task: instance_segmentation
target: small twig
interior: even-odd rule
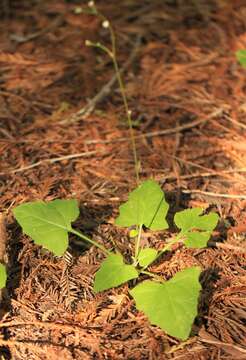
[[[231,118],[230,116],[226,115],[225,114],[225,118],[232,123],[238,127],[242,128],[246,130],[246,125],[242,123]]]
[[[64,18],[64,14],[57,16],[49,25],[36,32],[29,34],[25,35],[13,34],[10,35],[11,40],[12,40],[18,43],[24,43],[35,39],[49,32],[54,28],[60,25],[62,22]]]
[[[12,173],[16,173],[24,171],[37,167],[46,163],[53,163],[65,160],[71,160],[76,158],[85,157],[86,157],[100,153],[102,153],[102,151],[98,151],[94,150],[96,151],[91,151],[80,153],[68,155],[63,156],[54,158],[41,160],[31,165],[26,166],[8,171],[8,172]],[[5,171],[0,173],[1,175],[7,173],[7,171]]]
[[[244,173],[246,172],[246,168],[238,168],[240,169],[236,169],[221,171],[217,171],[211,170],[211,172],[197,173],[188,174],[179,176],[179,179],[184,180],[190,179],[198,177],[205,177],[222,176],[222,177],[228,174],[240,173]],[[167,180],[173,180],[177,179],[177,176],[173,175],[167,175],[169,176],[161,177],[160,183],[162,184]],[[235,182],[240,180],[234,179],[234,180]],[[192,166],[196,166],[195,164]]]
[[[163,135],[167,135],[190,129],[198,125],[208,121],[222,114],[222,109],[217,110],[209,115],[204,119],[194,121],[188,124],[169,129],[163,130],[161,131],[151,132],[135,136],[134,135],[134,139],[148,138]],[[100,151],[90,151],[82,153],[73,154],[60,157],[42,160],[31,165],[15,169],[8,171],[11,173],[15,173],[25,171],[37,167],[46,163],[53,163],[58,162],[64,160],[72,159],[81,157],[85,157],[97,154]],[[130,141],[129,137],[124,137],[120,138],[106,140],[89,140],[85,141],[85,145],[92,144],[106,144],[118,142],[123,142]],[[1,175],[7,173],[7,171],[0,173]]]
[[[12,321],[4,322],[0,323],[0,328],[6,328],[20,326],[32,326],[37,327],[39,326],[48,329],[52,330],[53,329],[68,331],[74,331],[72,332],[79,331],[83,332],[87,331],[91,329],[95,331],[97,330],[100,331],[102,327],[98,326],[89,327],[87,326],[79,326],[75,324],[70,324],[54,322],[45,322],[37,320],[33,320],[35,321]],[[84,334],[88,336],[87,332]]]
[[[40,349],[40,348],[45,347],[46,352],[47,351],[47,347],[53,347],[58,348],[56,347],[62,348],[66,348],[66,346],[65,345],[46,343],[41,343],[40,339],[39,341],[38,339],[36,342],[32,340],[6,340],[0,339],[0,346],[3,347],[10,347],[10,348],[18,346],[18,347],[22,346],[23,347],[32,347],[30,348],[37,347]],[[0,359],[4,359],[6,358],[2,358]]]
[[[13,139],[14,141],[14,137],[10,134],[12,133],[9,133],[6,129],[0,128],[0,132],[8,139],[12,141]]]
[[[208,344],[212,344],[221,346],[225,348],[226,349],[233,349],[246,355],[246,349],[236,345],[215,340],[202,338],[203,337],[199,337],[199,340]]]
[[[27,339],[21,340],[23,339],[15,340],[8,340],[0,339],[0,346],[3,347],[15,348],[16,347],[21,348],[19,347],[26,348],[30,347],[32,351],[34,347],[45,350],[46,353],[49,352],[49,349],[52,348],[57,350],[58,348],[61,349],[69,348],[70,346],[60,344],[52,343],[47,341],[43,341],[39,339],[35,340],[25,340]],[[90,339],[86,338],[83,346],[87,346],[92,349],[98,355],[98,359],[103,359],[100,348],[96,342],[95,338]],[[36,358],[41,358],[36,356]],[[3,359],[3,357],[0,358]]]
[[[214,246],[218,248],[229,250],[233,250],[233,251],[242,253],[246,253],[246,248],[241,248],[243,247],[236,246],[226,243],[215,242],[209,241],[209,246]]]
[[[150,132],[139,135],[134,136],[134,139],[151,138],[151,137],[167,135],[174,134],[183,131],[188,130],[201,124],[213,119],[214,118],[220,115],[224,112],[220,109],[213,112],[207,116],[203,119],[196,120],[187,124],[172,128],[159,131]],[[105,144],[119,142],[123,142],[130,141],[129,137],[121,137],[123,138],[119,138],[107,140],[89,140],[85,141],[85,145],[92,144]]]
[[[65,119],[60,122],[61,124],[65,124],[78,121],[87,118],[94,110],[98,103],[99,103],[107,96],[108,96],[111,91],[112,87],[114,86],[118,79],[118,75],[116,74],[115,74],[108,83],[104,85],[98,94],[90,100],[88,104],[77,112],[69,117],[70,118]],[[135,58],[139,49],[140,44],[141,40],[141,36],[138,36],[133,48],[132,52],[130,56],[122,67],[119,71],[120,75],[124,73],[125,71],[131,64]]]
[[[246,168],[232,169],[227,170],[223,170],[220,172],[207,167],[196,163],[190,160],[184,159],[175,155],[165,152],[165,156],[169,156],[167,157],[173,158],[183,163],[203,170],[209,173],[215,173],[213,174],[218,175],[221,173],[225,174],[229,173],[228,174],[242,171],[242,172],[246,171]],[[170,176],[171,178],[171,175]],[[165,178],[164,179],[165,181]]]
[[[194,190],[182,190],[183,193],[192,194],[198,194],[213,197],[225,198],[232,199],[239,199],[246,200],[246,195],[239,194],[233,195],[235,194],[224,194],[220,193],[208,192],[196,189]]]

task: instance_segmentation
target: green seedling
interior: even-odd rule
[[[149,271],[149,267],[167,251],[171,250],[173,244],[180,243],[189,248],[198,248],[205,247],[218,221],[218,215],[213,213],[204,216],[202,208],[189,209],[175,213],[174,222],[180,232],[160,250],[142,246],[142,233],[146,228],[150,231],[162,231],[168,229],[166,218],[169,206],[165,199],[165,195],[158,183],[153,180],[146,180],[130,193],[127,202],[120,206],[119,215],[115,222],[116,226],[129,228],[129,236],[126,240],[129,244],[130,252],[132,247],[130,242],[134,242],[134,252],[130,260],[124,258],[123,254],[108,250],[102,245],[74,229],[70,224],[79,216],[79,208],[76,200],[55,200],[48,203],[42,202],[31,202],[17,206],[14,210],[14,215],[18,223],[22,226],[23,232],[31,237],[35,243],[42,246],[58,256],[63,255],[68,247],[68,234],[72,233],[102,250],[106,256],[95,275],[94,288],[95,293],[107,290],[128,283],[130,294],[135,301],[137,309],[143,312],[148,318],[151,324],[156,325],[172,336],[185,340],[189,337],[192,325],[197,314],[197,307],[201,286],[198,279],[202,270],[198,267],[187,268],[177,273],[170,279],[166,281],[159,275]],[[139,183],[139,163],[137,155],[132,119],[128,104],[124,85],[116,58],[116,39],[110,22],[98,12],[94,2],[90,0],[87,12],[100,18],[104,28],[109,29],[112,46],[111,49],[98,42],[94,43],[86,40],[86,45],[101,49],[109,56],[112,61],[116,74],[124,105],[130,131],[137,183]],[[141,282],[143,276],[152,278]],[[75,11],[80,15],[82,7]],[[133,288],[132,279],[136,284]]]
[[[243,50],[238,50],[236,53],[236,57],[239,63],[245,68],[246,68],[246,49],[241,49]]]
[[[184,340],[189,336],[194,319],[197,314],[197,307],[200,289],[199,277],[201,270],[197,267],[188,268],[178,273],[171,279],[167,281],[146,269],[152,264],[165,252],[171,249],[174,243],[181,242],[184,246],[194,248],[205,247],[218,221],[218,215],[214,213],[207,215],[202,215],[202,208],[189,209],[176,213],[174,221],[180,231],[177,236],[160,250],[143,247],[141,239],[144,228],[154,231],[166,230],[168,226],[166,219],[169,206],[165,199],[164,193],[155,180],[147,180],[130,193],[127,202],[120,206],[119,215],[115,221],[116,225],[122,227],[135,227],[128,232],[135,230],[134,237],[125,240],[135,242],[134,251],[131,261],[127,262],[122,254],[107,250],[104,246],[86,236],[80,232],[72,228],[71,223],[79,216],[79,208],[76,200],[55,200],[47,203],[43,202],[32,202],[19,205],[14,210],[14,216],[22,228],[24,233],[30,236],[35,243],[42,246],[58,256],[63,255],[68,248],[68,233],[72,233],[101,249],[106,256],[95,276],[94,289],[96,293],[119,286],[134,279],[141,280],[141,275],[146,275],[153,278],[139,283],[129,291],[136,303],[137,309],[144,312],[152,324],[157,325],[169,334]]]

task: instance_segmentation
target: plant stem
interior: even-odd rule
[[[135,243],[135,260],[136,262],[139,254],[139,251],[141,239],[142,228],[143,224],[139,224],[141,225],[138,228],[138,235],[137,239]]]
[[[165,281],[159,276],[155,274],[148,271],[143,271],[145,270],[141,271],[140,272],[140,273],[145,274],[152,277],[153,278],[160,282],[161,282]]]
[[[86,241],[95,246],[104,252],[104,254],[109,255],[112,253],[106,249],[103,245],[101,245],[97,242],[91,239],[85,235],[76,230],[72,229],[71,228],[70,232],[76,235]]]
[[[174,244],[178,241],[177,238],[173,238],[175,239],[171,241],[166,245],[165,246],[158,254],[154,261],[158,259],[163,253],[169,250],[170,250],[170,249],[172,246]]]
[[[125,91],[125,89],[119,69],[117,61],[115,57],[115,53],[112,54],[114,54],[112,58],[120,89],[124,105],[128,123],[130,134],[130,135],[132,146],[134,161],[135,172],[137,184],[139,183],[139,167],[137,155],[136,144],[134,135],[132,122],[131,113],[129,109],[128,103]]]
[[[176,243],[180,240],[183,235],[182,233],[179,233],[176,237],[165,246],[164,247],[157,255],[153,261],[149,264],[148,265],[148,266],[143,268],[141,271],[141,273],[154,262],[165,252],[169,250],[172,246],[172,245]]]
[[[108,48],[101,44],[95,44],[94,46],[101,48],[102,50],[108,54],[112,61],[114,66],[114,68],[119,86],[125,110],[129,128],[131,141],[132,145],[133,156],[134,158],[135,172],[137,184],[139,183],[139,164],[137,154],[135,137],[134,136],[132,120],[131,116],[131,112],[129,109],[128,102],[126,94],[125,86],[121,75],[117,60],[116,47],[116,39],[115,34],[110,22],[108,20],[105,16],[97,11],[96,7],[95,6],[97,16],[98,16],[103,20],[101,21],[107,22],[110,33],[112,47],[112,51],[111,52]]]

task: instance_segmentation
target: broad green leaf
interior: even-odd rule
[[[158,251],[152,248],[143,248],[145,249],[141,249],[138,256],[138,261],[140,266],[142,267],[146,267],[153,262],[156,257],[158,253]]]
[[[241,49],[243,50],[238,50],[236,53],[236,57],[239,62],[242,66],[246,68],[246,49]]]
[[[0,289],[4,288],[6,285],[7,276],[6,269],[4,265],[0,263]]]
[[[195,208],[191,209],[187,209],[176,213],[174,219],[175,224],[184,232],[188,230],[194,229],[197,228],[197,229],[210,231],[214,229],[217,224],[218,220],[218,215],[215,213],[211,213],[207,215],[199,216],[202,214],[203,210],[202,208]]]
[[[128,227],[134,225],[144,225],[148,228],[152,230],[162,230],[168,228],[167,222],[165,218],[167,214],[169,206],[165,199],[164,193],[156,182],[152,180],[147,180],[129,194],[129,198],[127,202],[120,206],[120,214],[115,222],[116,225],[124,227]]]
[[[71,229],[71,222],[77,218],[79,214],[79,210],[77,200],[56,200],[46,203],[41,201],[25,203],[18,206],[13,210],[14,216],[22,228],[24,233],[32,238],[36,244],[40,245],[52,252],[56,255],[59,256],[63,255],[68,246],[68,233]]]
[[[203,231],[205,232],[188,232],[184,241],[184,244],[189,248],[202,248],[207,246],[207,243],[211,235],[211,232],[207,231],[208,232]]]
[[[201,208],[195,208],[191,209],[187,209],[176,213],[174,217],[174,221],[178,228],[182,229],[180,233],[185,239],[184,243],[187,247],[194,248],[198,248],[205,247],[212,233],[218,222],[219,216],[215,213],[211,213],[207,215],[202,215],[203,209]]]
[[[152,324],[158,326],[170,335],[181,339],[186,340],[189,336],[193,322],[197,314],[198,299],[201,286],[199,282],[200,268],[196,267],[191,267],[178,273],[170,280],[163,283],[156,283],[158,282],[148,280],[141,283],[129,292],[135,300],[137,309],[144,312]]]
[[[107,257],[102,263],[99,270],[97,272],[95,277],[94,288],[94,292],[98,292],[112,288],[120,285],[130,280],[138,277],[138,273],[133,265],[126,265],[121,254],[112,254]]]

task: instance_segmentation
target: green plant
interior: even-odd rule
[[[136,303],[137,308],[147,315],[151,323],[159,326],[169,334],[185,340],[189,335],[193,321],[197,314],[197,306],[200,289],[199,278],[201,270],[197,267],[188,268],[176,274],[172,279],[165,281],[159,276],[146,269],[165,252],[171,249],[173,244],[179,242],[190,248],[196,248],[205,247],[218,221],[218,215],[214,213],[202,215],[203,210],[199,208],[189,209],[175,213],[174,222],[180,230],[177,236],[170,241],[164,248],[159,251],[153,248],[147,248],[142,246],[141,236],[144,228],[154,231],[168,229],[166,218],[169,206],[159,185],[153,180],[147,180],[130,193],[128,201],[119,207],[120,213],[115,222],[117,226],[131,228],[129,235],[133,236],[135,244],[135,250],[130,261],[126,260],[122,254],[107,250],[104,246],[86,236],[80,232],[72,228],[71,223],[79,216],[79,209],[76,200],[55,200],[47,203],[43,202],[33,202],[21,204],[14,209],[14,216],[22,228],[24,233],[30,236],[36,244],[40,245],[59,256],[65,253],[68,246],[68,232],[73,233],[101,249],[106,256],[95,276],[94,289],[96,293],[115,287],[144,275],[150,276],[153,280],[145,280],[129,291]]]
[[[69,232],[74,234],[94,245],[98,247],[107,254],[109,253],[105,248],[95,242],[91,239],[75,230],[71,227],[71,223],[79,216],[79,208],[76,200],[61,200],[57,199],[48,203],[41,201],[25,203],[16,207],[13,211],[15,218],[22,227],[24,233],[30,236],[38,246],[40,245],[52,252],[56,255],[59,256],[63,255],[68,246],[68,234]]]
[[[201,287],[199,280],[201,269],[197,266],[184,269],[166,281],[160,276],[152,272],[148,268],[176,243],[180,243],[189,248],[198,248],[205,247],[218,221],[218,214],[212,213],[204,216],[201,208],[188,209],[175,214],[174,222],[179,230],[177,236],[173,238],[160,250],[142,246],[142,233],[147,229],[154,231],[159,231],[168,229],[166,218],[169,206],[165,199],[165,195],[158,183],[153,180],[146,180],[130,193],[127,202],[120,206],[119,215],[115,221],[116,226],[129,228],[129,236],[126,241],[134,241],[134,252],[130,258],[126,259],[121,253],[107,250],[104,246],[71,227],[71,223],[79,216],[79,208],[76,200],[56,200],[46,203],[41,201],[25,203],[18,206],[13,211],[16,219],[22,227],[24,233],[30,236],[36,244],[40,245],[59,256],[63,255],[68,246],[68,233],[73,233],[103,251],[106,257],[95,275],[94,288],[95,294],[121,285],[134,279],[138,282],[136,286],[129,282],[129,292],[135,301],[137,309],[144,312],[151,323],[158,326],[171,335],[184,340],[188,338],[192,325],[197,314],[197,306]],[[112,60],[115,69],[127,116],[132,144],[137,184],[139,181],[139,166],[132,124],[131,113],[129,109],[124,85],[116,58],[116,44],[114,32],[108,20],[98,12],[94,2],[89,2],[89,13],[100,17],[104,27],[109,29],[111,38],[112,50],[99,43],[86,42],[88,46],[96,47],[107,53]],[[143,276],[152,278],[141,281]],[[76,10],[80,14],[80,7]]]
[[[243,50],[238,50],[236,53],[236,57],[239,63],[245,68],[246,68],[246,49],[241,49]]]

